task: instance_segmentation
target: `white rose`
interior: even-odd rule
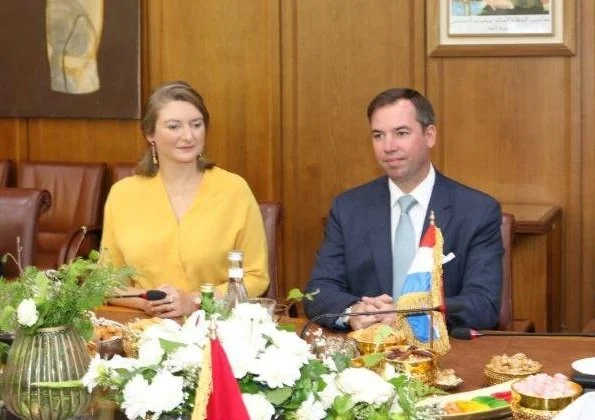
[[[29,327],[33,326],[37,321],[39,317],[39,313],[37,310],[35,302],[33,299],[24,299],[19,305],[17,309],[17,319],[19,324]]]
[[[242,394],[242,398],[251,420],[270,420],[273,415],[275,414],[275,410],[272,404],[261,394]]]
[[[337,374],[333,373],[329,374],[323,374],[321,377],[326,384],[325,388],[317,394],[321,400],[323,408],[327,409],[331,407],[336,397],[340,396],[341,394],[335,382]]]
[[[274,346],[269,346],[253,363],[247,370],[255,375],[254,380],[264,383],[271,388],[280,388],[286,386],[293,386],[300,377],[300,368],[303,363],[297,356],[283,351]]]
[[[164,363],[164,367],[171,372],[174,373],[186,370],[200,367],[202,363],[203,349],[195,345],[187,345],[189,346],[184,346],[177,349],[169,355]]]
[[[302,403],[296,412],[296,420],[323,420],[326,416],[326,412],[321,402],[320,401],[316,401],[313,394],[309,394],[307,399]]]
[[[365,368],[348,368],[340,373],[336,380],[337,388],[346,394],[351,395],[353,401],[377,405],[385,403],[394,396],[395,392],[394,387],[389,383],[384,380],[377,374]]]
[[[179,376],[175,376],[167,370],[160,370],[153,379],[149,387],[148,396],[148,405],[149,411],[154,412],[156,419],[164,412],[168,412],[175,409],[177,407],[182,403],[184,398],[183,385],[183,377]]]
[[[151,340],[145,341],[140,345],[138,352],[138,364],[144,367],[157,365],[161,363],[164,353],[164,351],[160,344],[159,340]]]
[[[96,387],[100,378],[108,373],[109,371],[106,360],[100,358],[99,353],[96,353],[94,358],[91,361],[88,369],[84,376],[81,379],[82,384],[87,388],[89,393]]]
[[[124,386],[123,393],[123,400],[121,407],[129,419],[145,418],[147,413],[150,402],[149,399],[149,386],[148,381],[139,374],[137,374]]]

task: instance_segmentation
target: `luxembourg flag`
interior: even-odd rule
[[[409,269],[402,288],[401,293],[397,301],[397,309],[408,310],[423,308],[444,307],[443,293],[442,264],[454,256],[443,257],[443,238],[440,230],[435,225],[432,212],[429,225],[421,241],[420,246]],[[443,311],[437,310],[432,312],[415,313],[397,316],[397,327],[406,334],[408,343],[425,348],[430,348],[440,354],[446,353],[450,348],[447,330]]]

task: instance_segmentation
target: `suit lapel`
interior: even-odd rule
[[[390,196],[388,188],[388,181],[387,177],[382,177],[375,182],[370,190],[369,210],[367,223],[369,227],[369,238],[372,250],[376,270],[381,291],[390,294],[392,293],[392,257],[391,234],[390,205]]]
[[[447,228],[452,218],[451,205],[451,199],[447,179],[440,173],[436,170],[436,178],[424,223],[423,233],[424,231],[424,234],[429,224],[430,212],[434,210],[436,226],[444,232]]]

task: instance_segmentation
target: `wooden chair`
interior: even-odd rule
[[[134,171],[136,164],[130,163],[118,163],[111,166],[112,180],[112,185],[118,181],[126,177],[134,175]]]
[[[282,220],[281,204],[278,202],[259,202],[259,207],[262,215],[267,243],[268,249],[268,273],[269,271],[270,284],[265,296],[275,299],[278,299],[278,285],[277,242],[277,228]]]
[[[52,200],[49,192],[45,190],[16,188],[0,188],[0,256],[9,253],[17,260],[19,255],[22,268],[27,266],[34,265],[36,249],[39,216],[50,208]],[[9,258],[4,269],[4,276],[9,279],[19,275],[19,267]],[[16,246],[20,246],[20,253]],[[17,245],[17,236],[19,240]]]
[[[0,188],[9,186],[9,184],[12,172],[13,166],[13,162],[10,160],[0,160]]]
[[[503,213],[502,217],[501,232],[504,250],[503,261],[503,271],[502,286],[501,305],[498,329],[503,331],[534,332],[534,324],[528,320],[515,320],[514,316],[512,296],[513,286],[512,253],[512,248],[514,240],[515,230],[514,226],[515,224],[514,215],[507,213]]]
[[[103,183],[107,165],[103,164],[32,162],[23,162],[21,168],[17,186],[31,188],[46,189],[51,193],[53,200],[53,207],[40,218],[35,265],[41,268],[53,268],[67,262],[66,255],[73,236],[77,234],[81,226],[96,226],[101,224],[101,199]]]

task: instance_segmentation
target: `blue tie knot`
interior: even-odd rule
[[[417,202],[413,196],[409,195],[404,195],[398,199],[398,203],[401,209],[401,213],[408,214],[411,209]]]

